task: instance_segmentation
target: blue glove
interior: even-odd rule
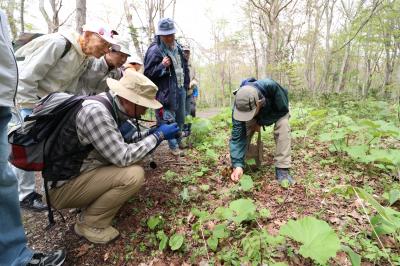
[[[158,127],[155,132],[156,135],[159,140],[168,140],[176,138],[177,133],[181,130],[179,128],[176,122],[171,124],[163,124]]]

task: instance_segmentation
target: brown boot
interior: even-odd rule
[[[90,226],[87,225],[83,223],[77,222],[74,227],[74,229],[77,235],[85,237],[88,241],[93,242],[91,243],[103,244],[107,243],[113,240],[117,237],[119,236],[119,231],[113,227],[109,226],[105,228],[98,228]]]

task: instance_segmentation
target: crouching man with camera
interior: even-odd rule
[[[118,230],[111,226],[112,219],[123,204],[137,192],[143,184],[145,175],[142,167],[136,164],[164,140],[174,138],[179,131],[177,124],[169,124],[161,125],[139,141],[132,143],[125,142],[118,127],[129,118],[138,118],[145,113],[147,108],[157,109],[163,107],[155,98],[157,90],[156,85],[143,75],[131,70],[127,70],[123,78],[118,81],[110,78],[106,79],[111,92],[99,94],[104,100],[87,99],[82,103],[82,107],[67,121],[52,150],[53,163],[51,169],[46,169],[42,175],[53,176],[61,175],[66,181],[51,182],[49,192],[51,205],[57,209],[70,208],[83,208],[82,212],[77,219],[74,229],[76,233],[94,243],[106,243],[116,238],[119,234]]]

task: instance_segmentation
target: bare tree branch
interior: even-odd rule
[[[383,0],[376,2],[368,17],[363,22],[357,30],[355,34],[350,38],[338,49],[332,52],[333,54],[338,52],[348,45],[356,38],[359,33],[370,20],[373,16],[376,10],[383,2]]]

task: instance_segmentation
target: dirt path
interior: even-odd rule
[[[220,107],[214,107],[210,108],[204,109],[197,111],[197,117],[204,118],[209,118],[214,116],[220,113],[224,108]]]

